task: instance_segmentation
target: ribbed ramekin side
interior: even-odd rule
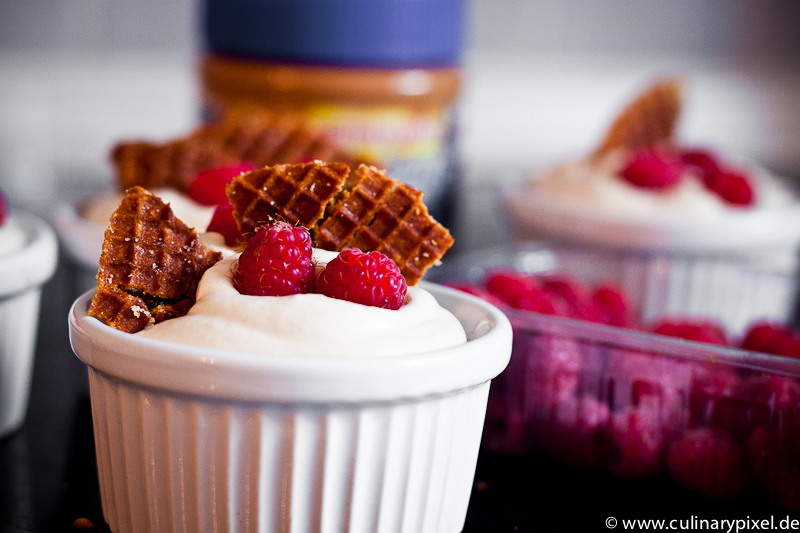
[[[239,403],[170,394],[118,380],[89,369],[101,495],[106,519],[114,533],[199,532],[231,533],[372,532],[422,533],[457,532],[463,527],[485,412],[489,382],[444,396],[376,404],[319,404]]]

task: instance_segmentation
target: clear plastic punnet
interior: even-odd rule
[[[726,498],[755,495],[794,512],[800,511],[800,360],[669,337],[638,329],[630,329],[505,307],[513,329],[513,348],[510,366],[492,382],[482,448],[512,454],[543,452],[576,467],[605,470],[626,479],[660,479],[708,496]],[[479,282],[491,268],[503,267],[534,274],[560,273],[587,284],[607,281],[626,289],[643,325],[668,316],[703,317],[720,321],[733,340],[740,339],[748,325],[762,319],[791,323],[795,313],[798,279],[795,265],[745,263],[741,261],[694,261],[687,256],[601,252],[573,247],[529,244],[512,249],[492,250],[454,258],[432,273],[438,282]]]

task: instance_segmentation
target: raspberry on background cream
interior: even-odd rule
[[[615,149],[597,159],[580,159],[567,162],[543,171],[526,183],[503,191],[502,200],[515,237],[520,240],[557,238],[570,242],[607,247],[652,250],[747,253],[751,251],[792,248],[800,242],[800,225],[792,223],[800,213],[800,199],[790,187],[754,163],[725,158],[727,166],[747,175],[752,189],[752,206],[728,201],[705,184],[696,166],[684,164],[679,178],[670,177],[669,187],[639,187],[621,176],[632,154],[628,149]],[[743,195],[737,190],[739,174],[727,175],[724,193],[738,200]]]

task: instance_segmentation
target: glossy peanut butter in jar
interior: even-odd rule
[[[455,177],[454,152],[456,107],[461,78],[459,65],[463,11],[462,0],[254,0],[207,0],[205,16],[206,52],[200,64],[204,116],[210,121],[230,113],[248,113],[261,107],[294,116],[338,142],[344,149],[387,168],[392,177],[420,189],[433,216],[446,224],[454,199]]]

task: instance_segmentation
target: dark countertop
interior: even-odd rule
[[[95,524],[95,531],[108,531],[103,522],[96,468],[86,367],[72,353],[68,340],[67,313],[76,293],[74,268],[65,259],[63,254],[56,275],[44,288],[31,398],[26,424],[20,431],[0,441],[0,533],[78,531],[73,524],[77,518],[86,518]],[[577,471],[541,456],[519,458],[481,452],[465,528],[466,533],[607,531],[605,520],[612,516],[618,519],[716,519],[775,518],[776,525],[787,513],[768,506],[759,500],[713,501],[686,493],[664,481],[628,482],[615,479],[605,473]],[[501,219],[493,217],[493,190],[473,190],[470,201],[492,218],[481,234],[467,240],[467,249],[504,238]],[[456,231],[468,231],[463,218],[454,220]]]

